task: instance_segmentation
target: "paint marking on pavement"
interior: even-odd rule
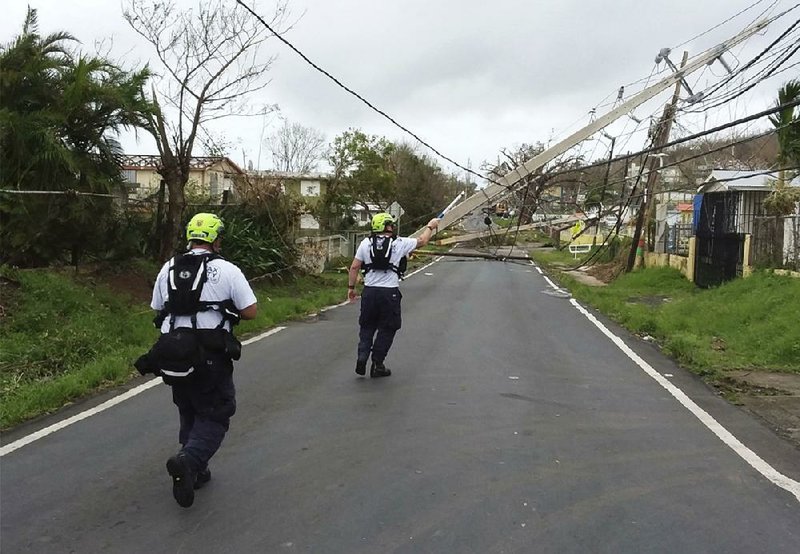
[[[558,291],[560,289],[549,277],[545,276],[544,277],[545,281],[553,288]]]
[[[161,379],[155,378],[120,395],[110,399],[92,408],[49,426],[1,447],[0,449],[0,458],[5,455],[44,437],[107,409],[162,383]]]
[[[153,378],[145,383],[141,384],[94,407],[46,427],[6,445],[0,446],[0,458],[20,448],[56,432],[80,421],[104,411],[158,385],[163,384],[163,379]],[[242,342],[243,346],[250,344],[274,334],[286,328],[282,325]]]
[[[102,412],[164,382],[160,379],[155,378],[124,393],[94,407],[30,434],[0,448],[0,458],[20,448],[87,418]],[[251,344],[284,330],[286,326],[279,326],[242,342],[243,346]],[[406,276],[408,278],[426,269],[445,257],[439,256],[429,263]],[[349,300],[338,304],[322,308],[320,312],[329,310],[349,304]]]
[[[570,302],[623,352],[647,374],[671,394],[675,399],[695,416],[725,444],[757,471],[777,486],[791,493],[800,503],[800,483],[780,473],[740,441],[731,433],[692,400],[680,389],[669,381],[638,355],[593,315],[575,300],[570,298]]]
[[[320,313],[322,313],[348,304],[351,303],[349,299],[337,304],[325,307],[321,309],[320,308]]]
[[[285,329],[285,326],[279,326],[274,328],[273,328],[268,331],[246,340],[242,342],[242,346],[256,342],[262,339],[277,333]]]
[[[406,279],[414,275],[423,271],[444,258],[444,256],[440,256],[436,258],[433,261],[422,267],[405,276],[405,280]]]

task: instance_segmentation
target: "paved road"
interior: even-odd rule
[[[599,330],[570,300],[544,293],[551,288],[533,266],[447,258],[404,282],[404,324],[388,361],[396,374],[383,380],[358,379],[353,370],[358,305],[342,306],[249,345],[237,370],[239,409],[225,444],[212,463],[213,479],[188,510],[173,501],[164,462],[176,447],[176,418],[167,387],[161,385],[3,456],[0,495],[2,553],[315,552],[319,553],[682,552],[796,553],[800,544],[800,500],[758,472]],[[800,480],[799,452],[664,358],[651,345],[640,343],[606,322],[646,362],[678,387],[712,418],[761,457],[763,465],[794,481]],[[6,446],[32,427],[2,437]],[[76,414],[92,403],[85,403],[60,416]]]

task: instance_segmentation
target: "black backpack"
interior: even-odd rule
[[[199,301],[204,285],[207,280],[207,265],[210,260],[222,258],[214,253],[199,255],[187,253],[171,259],[168,274],[168,298],[164,309],[172,318],[171,324],[174,323],[174,316],[192,316],[193,327],[196,327],[196,314],[209,308]]]
[[[170,331],[162,334],[148,353],[139,358],[134,365],[142,374],[151,373],[162,376],[167,384],[185,383],[197,376],[206,367],[206,350],[224,351],[234,360],[238,360],[241,354],[241,344],[232,333],[224,329],[225,322],[230,321],[232,326],[239,322],[239,315],[232,300],[209,302],[200,300],[204,284],[207,280],[207,266],[210,261],[223,258],[215,253],[197,255],[188,253],[174,257],[170,262],[167,278],[168,288],[168,300],[153,322],[159,329],[166,318],[170,318]],[[197,329],[197,313],[208,310],[218,311],[223,318],[216,329]],[[174,328],[176,316],[190,316],[193,328]]]
[[[370,238],[371,243],[370,248],[370,263],[364,264],[363,267],[365,274],[373,270],[379,270],[386,271],[391,270],[398,274],[398,276],[402,281],[407,267],[407,257],[403,256],[397,266],[391,263],[392,248],[395,242],[395,237],[382,237],[384,240],[378,240],[379,236],[374,233]]]
[[[192,328],[197,329],[196,317],[199,312],[211,310],[218,311],[222,319],[216,330],[224,330],[225,321],[230,322],[231,328],[240,322],[239,312],[231,299],[220,301],[201,301],[200,298],[207,279],[207,264],[215,259],[225,259],[217,253],[199,254],[184,253],[171,259],[167,277],[168,293],[168,298],[163,308],[153,321],[158,329],[166,318],[170,316],[170,330],[173,330],[176,316],[187,316],[191,318]]]

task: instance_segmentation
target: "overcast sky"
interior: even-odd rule
[[[589,110],[599,105],[598,115],[611,108],[619,87],[648,77],[654,69],[654,59],[660,48],[677,46],[752,5],[756,0],[444,0],[293,0],[290,6],[297,23],[285,37],[319,65],[447,155],[477,170],[483,161],[496,159],[501,148],[513,148],[521,143],[559,139],[589,122]],[[251,105],[279,104],[283,118],[322,130],[328,140],[352,126],[394,140],[414,140],[320,74],[282,44],[272,38],[264,49],[264,55],[278,53],[269,86],[251,97]],[[152,50],[128,26],[121,16],[121,2],[111,0],[6,0],[0,25],[0,37],[5,44],[21,29],[27,3],[38,9],[41,34],[64,29],[78,37],[89,51],[95,41],[113,37],[114,54],[132,64],[149,60]],[[228,119],[217,127],[237,146],[229,154],[238,164],[248,160],[264,169],[271,167],[268,151],[259,148],[260,138],[274,132],[277,117]],[[686,130],[696,130],[764,109],[774,102],[775,90],[783,81],[800,74],[798,66],[702,119],[688,117],[683,120]],[[772,15],[796,5],[794,1],[762,0],[746,12],[697,39],[680,46],[670,57],[677,64],[684,49],[693,56],[738,32],[765,11]],[[728,63],[746,62],[797,19],[799,8],[735,50]],[[122,141],[129,153],[156,153],[154,145],[144,134],[138,140],[126,134]],[[725,69],[717,65],[689,79],[700,90],[718,81]],[[624,135],[636,126],[626,117],[608,129],[611,134]],[[635,112],[641,117],[656,113],[669,92]],[[585,150],[589,156],[603,154],[601,138]],[[267,14],[272,3],[260,0],[255,8]],[[624,146],[636,149],[642,137],[634,135]],[[644,82],[626,87],[625,97],[642,88]],[[457,169],[443,161],[442,166],[449,171]]]

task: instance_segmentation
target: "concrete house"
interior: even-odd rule
[[[212,202],[221,203],[225,191],[232,191],[235,178],[245,174],[240,167],[227,157],[207,157],[199,156],[191,158],[190,165],[189,180],[187,184],[187,192],[211,197]],[[159,155],[126,155],[123,159],[121,170],[128,198],[142,199],[158,193],[162,179],[158,171],[161,161]]]
[[[318,173],[300,173],[273,171],[249,171],[247,174],[251,181],[265,187],[278,187],[283,194],[292,196],[296,199],[300,200],[305,209],[301,214],[299,222],[299,228],[301,232],[311,232],[320,230],[320,222],[312,215],[311,211],[325,194],[329,185],[333,178],[332,174]]]

